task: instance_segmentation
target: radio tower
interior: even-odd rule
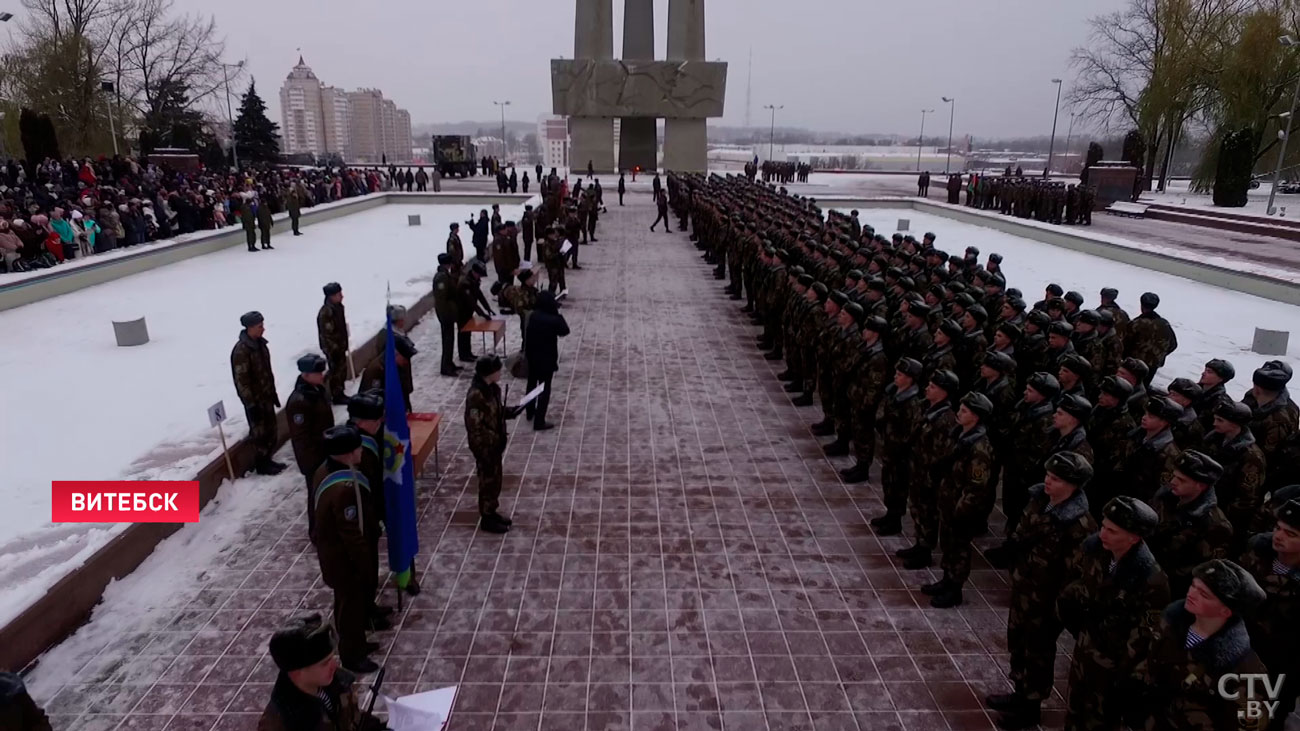
[[[749,60],[747,77],[746,106],[744,125],[748,129],[751,125],[752,79],[752,45],[749,50]]]

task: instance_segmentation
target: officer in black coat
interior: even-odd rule
[[[456,278],[452,272],[453,262],[449,253],[438,254],[438,267],[433,281],[434,309],[439,322],[441,335],[441,375],[455,377],[461,368],[453,361],[453,352],[455,345],[456,333],[459,327],[459,308]],[[463,348],[462,353],[468,352],[468,348]]]
[[[543,431],[554,427],[545,420],[551,392],[553,375],[558,369],[558,338],[569,335],[570,329],[565,319],[558,311],[554,295],[549,292],[540,292],[537,296],[537,306],[529,318],[525,342],[525,355],[528,365],[528,388],[530,392],[540,383],[546,388],[527,409],[528,418],[534,421],[534,430]]]

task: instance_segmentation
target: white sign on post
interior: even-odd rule
[[[227,417],[223,401],[219,401],[208,408],[207,412],[210,422],[210,426],[215,427],[219,424],[225,421]]]

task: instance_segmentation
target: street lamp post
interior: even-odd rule
[[[115,157],[119,154],[118,143],[116,137],[115,123],[113,113],[111,93],[115,90],[114,82],[101,82],[101,90],[106,94],[106,102],[108,117],[110,125],[110,133],[112,140],[113,151]]]
[[[1298,99],[1300,99],[1300,78],[1298,78],[1289,109],[1286,113],[1278,116],[1285,118],[1286,122],[1283,129],[1278,131],[1281,142],[1266,211],[1268,215],[1273,215],[1275,211],[1274,204],[1281,172],[1289,139],[1289,135]],[[1295,38],[1289,35],[1284,35],[1279,38],[1280,43],[1287,48],[1292,48],[1300,44]]]
[[[920,134],[918,139],[917,170],[919,172],[921,168],[921,159],[924,135],[925,119],[926,114],[936,111],[932,109],[921,109],[921,121]]]
[[[506,131],[504,115],[505,107],[512,103],[508,100],[504,101],[493,101],[492,103],[500,108],[501,114],[501,124],[502,154],[503,160],[508,157],[508,151],[506,139]]]
[[[955,112],[955,97],[951,98],[947,97],[941,97],[943,102],[950,104],[950,123],[948,136],[947,153],[947,157],[945,165],[945,174],[950,174],[951,149],[952,145],[953,123]]]
[[[1059,109],[1062,84],[1062,79],[1055,78],[1050,81],[1057,86],[1056,104],[1054,110],[1054,114],[1051,138],[1049,144],[1049,154],[1043,174],[1043,178],[1049,178],[1054,150],[1054,140],[1059,114]]]
[[[773,160],[774,140],[774,128],[775,112],[784,108],[784,105],[764,105],[763,108],[771,111],[771,117],[769,143],[769,161]]]
[[[233,165],[235,170],[238,171],[239,167],[237,148],[237,138],[234,127],[233,110],[231,102],[229,83],[229,70],[232,66],[237,69],[242,69],[244,62],[242,60],[235,64],[230,64],[222,63],[224,84],[228,115],[228,120],[230,124],[230,139]]]

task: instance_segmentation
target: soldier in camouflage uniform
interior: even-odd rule
[[[842,366],[840,356],[850,338],[840,324],[840,310],[847,302],[847,298],[842,291],[834,290],[829,293],[827,299],[823,304],[824,312],[817,321],[818,333],[814,340],[817,367],[816,376],[816,387],[823,411],[823,419],[811,427],[813,434],[819,436],[828,436],[837,433],[836,415],[841,394],[836,388]]]
[[[1227,361],[1222,359],[1214,359],[1206,363],[1197,384],[1202,390],[1201,400],[1197,407],[1203,429],[1207,433],[1213,429],[1215,412],[1220,403],[1233,401],[1226,391],[1226,384],[1235,377],[1235,367]]]
[[[1083,487],[1092,477],[1092,467],[1084,457],[1074,452],[1065,451],[1053,454],[1045,463],[1046,481],[1031,488],[1024,515],[1011,537],[1011,593],[1007,635],[1013,693],[991,695],[985,700],[989,707],[1002,712],[998,726],[1004,729],[1030,728],[1039,725],[1041,705],[1051,694],[1057,641],[1063,628],[1056,614],[1056,602],[1062,590],[1079,576],[1077,547],[1097,529]]]
[[[383,436],[385,415],[382,396],[371,392],[354,395],[349,400],[347,425],[354,427],[359,433],[362,444],[362,453],[359,469],[371,486],[371,504],[365,508],[370,511],[380,520],[387,520],[384,484]],[[372,601],[370,616],[371,629],[381,631],[391,626],[387,618],[392,614],[392,608],[377,605]],[[371,597],[376,596],[378,589],[378,543],[381,531],[376,530],[366,535],[371,547],[374,564],[369,575],[375,578],[374,587],[368,592]],[[420,588],[412,565],[411,577],[405,589],[408,594],[417,595]]]
[[[1285,484],[1277,474],[1287,467],[1287,461],[1278,457],[1282,445],[1296,433],[1300,422],[1300,407],[1291,399],[1287,386],[1293,374],[1291,367],[1284,361],[1275,360],[1267,362],[1252,374],[1253,387],[1241,400],[1253,409],[1251,429],[1264,455],[1268,469],[1266,483],[1271,489]]]
[[[1150,716],[1145,727],[1150,731],[1210,730],[1252,728],[1257,724],[1244,720],[1248,693],[1240,691],[1235,699],[1225,698],[1220,691],[1220,681],[1225,674],[1262,674],[1267,670],[1254,651],[1243,618],[1249,615],[1266,600],[1266,594],[1251,575],[1239,565],[1224,559],[1216,559],[1195,567],[1193,586],[1184,600],[1176,600],[1164,610],[1146,661],[1141,667],[1143,688],[1150,694],[1144,707]]]
[[[1136,431],[1130,435],[1130,453],[1115,477],[1115,482],[1119,494],[1128,495],[1150,502],[1156,491],[1173,478],[1173,464],[1178,451],[1174,444],[1170,425],[1178,420],[1182,412],[1182,408],[1167,398],[1157,396],[1147,401],[1146,410]]]
[[[1168,321],[1155,312],[1161,300],[1155,293],[1148,292],[1141,296],[1141,313],[1129,323],[1124,334],[1125,356],[1141,359],[1149,368],[1144,385],[1149,386],[1154,375],[1165,363],[1167,357],[1177,349],[1178,345],[1177,337]]]
[[[1223,466],[1224,473],[1214,488],[1220,505],[1233,527],[1233,555],[1240,553],[1251,533],[1256,517],[1265,501],[1265,487],[1266,461],[1249,427],[1253,415],[1250,407],[1241,402],[1221,401],[1217,406],[1212,431],[1205,439],[1204,451]]]
[[[347,353],[349,349],[349,338],[344,306],[342,288],[337,282],[331,282],[323,287],[325,298],[324,302],[318,313],[317,320],[319,345],[328,362],[328,389],[332,402],[337,405],[347,404],[347,398],[344,388],[348,375]]]
[[[1069,451],[1080,455],[1091,464],[1095,454],[1087,436],[1086,425],[1091,417],[1093,408],[1090,402],[1081,396],[1061,396],[1052,420],[1055,441],[1050,449],[1051,454]]]
[[[1112,499],[1103,508],[1101,530],[1084,540],[1075,558],[1080,576],[1063,589],[1057,602],[1057,614],[1066,630],[1076,638],[1070,667],[1065,731],[1120,731],[1124,714],[1136,701],[1135,677],[1140,662],[1146,659],[1152,634],[1159,625],[1160,614],[1170,599],[1168,580],[1144,541],[1158,525],[1158,516],[1146,503],[1123,495]]]
[[[864,482],[869,478],[870,467],[874,458],[876,437],[876,416],[889,381],[889,364],[884,351],[882,336],[888,330],[888,324],[881,316],[864,316],[861,322],[861,365],[850,382],[848,400],[852,409],[853,440],[855,464],[839,473],[846,483],[853,484]]]
[[[1201,448],[1205,432],[1196,409],[1202,397],[1202,390],[1199,385],[1186,378],[1176,378],[1168,386],[1168,397],[1183,408],[1183,416],[1170,426],[1175,438],[1175,444],[1182,450]]]
[[[1300,616],[1300,500],[1289,500],[1276,510],[1276,526],[1271,532],[1261,533],[1251,538],[1240,564],[1254,577],[1266,594],[1266,599],[1256,612],[1246,618],[1252,643],[1273,678],[1285,676],[1279,700],[1281,704],[1272,715],[1269,731],[1282,731],[1287,717],[1294,710],[1300,690],[1300,633],[1295,632],[1295,619]]]
[[[962,331],[960,325],[951,319],[943,320],[933,336],[933,341],[923,357],[922,362],[924,368],[921,380],[922,384],[927,383],[932,373],[942,370],[950,370],[955,371],[957,367],[957,359],[954,349],[953,342],[962,337]]]
[[[1131,319],[1127,312],[1116,303],[1119,294],[1117,288],[1105,287],[1100,292],[1100,303],[1097,308],[1098,312],[1108,312],[1112,315],[1114,332],[1122,344],[1128,329],[1128,325]]]
[[[1123,344],[1115,328],[1115,321],[1113,313],[1107,310],[1098,310],[1098,324],[1097,328],[1099,348],[1102,352],[1102,364],[1098,367],[1094,367],[1094,373],[1102,377],[1106,375],[1114,374],[1123,358]]]
[[[881,481],[886,513],[871,520],[872,529],[891,531],[893,535],[901,529],[900,520],[906,508],[911,479],[913,445],[911,439],[923,405],[918,384],[922,366],[916,359],[902,358],[896,365],[893,383],[886,387],[880,408],[877,426],[881,433],[883,450],[882,454]]]
[[[983,394],[970,393],[963,397],[957,416],[958,428],[954,430],[952,470],[946,474],[939,491],[941,565],[944,575],[939,581],[923,586],[922,591],[931,597],[930,606],[937,608],[951,608],[963,603],[962,588],[969,576],[972,550],[971,543],[979,526],[985,524],[994,502],[996,486],[990,482],[993,454],[985,425],[992,415],[993,404]]]
[[[1056,373],[1062,389],[1061,393],[1062,397],[1071,396],[1078,396],[1090,400],[1093,396],[1093,390],[1091,385],[1092,373],[1090,362],[1077,352],[1069,352],[1058,358],[1058,369]]]
[[[845,456],[849,454],[854,426],[854,405],[848,397],[850,387],[861,367],[862,337],[859,324],[865,317],[865,311],[857,303],[847,302],[839,312],[837,332],[838,340],[833,355],[832,383],[831,389],[834,396],[832,404],[837,439],[823,448],[827,456]]]
[[[300,373],[294,388],[285,405],[286,419],[296,463],[307,484],[307,511],[309,530],[309,537],[314,534],[314,524],[313,496],[310,488],[313,475],[318,467],[326,460],[323,433],[335,424],[329,395],[324,387],[327,361],[317,354],[308,354],[298,359],[297,364]]]
[[[1193,569],[1208,560],[1226,557],[1232,537],[1232,525],[1219,507],[1213,486],[1223,474],[1223,467],[1202,452],[1191,450],[1180,453],[1175,461],[1173,479],[1155,494],[1151,502],[1162,521],[1149,540],[1152,551],[1168,575],[1173,596],[1184,595],[1191,584]]]
[[[915,533],[915,540],[912,546],[895,552],[897,556],[904,559],[904,567],[913,570],[930,567],[932,561],[932,551],[937,546],[940,520],[939,491],[943,481],[952,467],[952,451],[955,430],[957,426],[956,416],[952,406],[960,389],[960,381],[952,370],[941,370],[933,374],[925,390],[925,402],[921,416],[917,420],[910,441],[913,447],[909,500]],[[895,521],[888,529],[894,534],[901,532],[901,522]]]
[[[249,429],[249,440],[256,448],[255,470],[258,474],[269,475],[279,474],[286,468],[284,464],[274,461],[271,457],[278,443],[278,429],[275,409],[281,405],[276,389],[267,341],[262,337],[265,331],[264,319],[260,312],[252,311],[241,316],[240,321],[242,328],[238,340],[231,353],[232,377],[239,397],[244,407]]]
[[[796,337],[800,353],[802,384],[804,389],[803,394],[793,400],[794,406],[810,406],[814,403],[813,394],[816,389],[821,366],[818,359],[818,345],[826,319],[825,310],[829,295],[829,290],[823,282],[815,282],[810,287],[806,296],[809,304],[803,311],[803,317],[796,326]]]
[[[1101,315],[1096,310],[1083,310],[1078,312],[1074,324],[1075,329],[1073,339],[1075,352],[1088,361],[1091,373],[1095,375],[1105,374],[1108,362],[1107,343],[1103,341],[1098,331],[1101,321]]]
[[[1043,480],[1043,462],[1049,455],[1053,442],[1052,421],[1055,408],[1054,401],[1059,391],[1059,383],[1055,377],[1047,373],[1035,373],[1028,378],[1022,399],[1016,404],[1009,428],[1010,438],[1002,483],[1002,508],[1007,520],[1005,537],[1009,538],[1022,514],[1029,488]],[[985,552],[986,559],[996,568],[1007,568],[1010,558],[1006,542]]]
[[[1088,489],[1090,503],[1099,519],[1101,508],[1115,495],[1114,476],[1127,460],[1133,443],[1129,435],[1138,427],[1124,406],[1132,392],[1132,385],[1112,374],[1101,381],[1098,402],[1088,423],[1089,440],[1094,452],[1094,479]]]
[[[1130,414],[1135,421],[1140,421],[1146,410],[1146,406],[1149,396],[1146,389],[1145,382],[1149,370],[1144,362],[1136,358],[1123,358],[1115,375],[1128,382],[1132,387],[1132,392],[1126,404]]]
[[[1048,316],[1039,309],[1027,314],[1022,335],[1016,346],[1018,368],[1017,381],[1023,384],[1033,374],[1039,372],[1047,372],[1055,374],[1055,368],[1049,368],[1047,357],[1047,347],[1046,330],[1050,323]]]
[[[465,423],[469,447],[475,458],[479,482],[478,497],[481,530],[499,534],[509,531],[512,521],[499,513],[499,498],[502,486],[502,461],[507,439],[506,420],[516,418],[524,409],[520,406],[505,406],[499,384],[503,365],[499,357],[490,355],[481,357],[476,361],[475,374],[466,400]]]

